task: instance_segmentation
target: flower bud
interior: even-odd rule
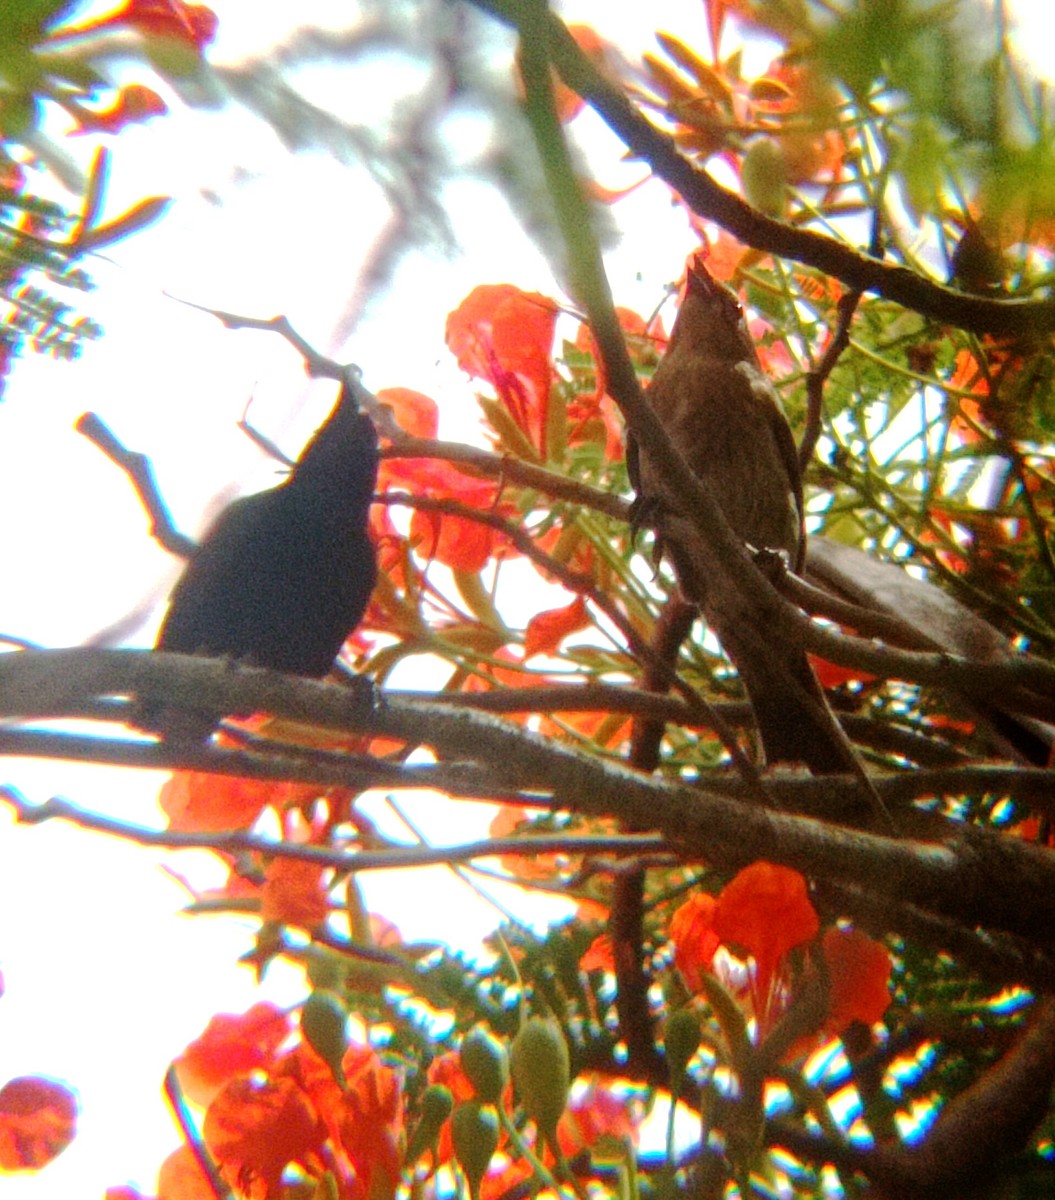
[[[451,1133],[454,1155],[466,1178],[472,1200],[478,1200],[480,1184],[498,1146],[499,1136],[499,1121],[495,1107],[474,1100],[459,1104],[455,1109],[451,1118]]]
[[[774,217],[783,217],[787,203],[787,170],[780,146],[771,138],[760,138],[751,142],[744,156],[741,166],[741,181],[745,197],[755,208],[767,215]]]
[[[421,1116],[408,1146],[404,1159],[406,1165],[412,1165],[428,1150],[435,1147],[443,1124],[451,1115],[453,1107],[453,1097],[451,1091],[443,1085],[435,1084],[426,1088],[421,1101]]]
[[[481,1102],[495,1104],[499,1102],[509,1077],[509,1060],[505,1047],[482,1026],[477,1026],[463,1038],[459,1054],[460,1067],[473,1087],[476,1096]]]
[[[306,1042],[329,1066],[338,1084],[344,1087],[342,1060],[348,1044],[346,1031],[347,1011],[341,999],[333,992],[325,990],[316,990],[306,999],[301,1012],[301,1031]]]
[[[701,1041],[701,1032],[698,1015],[690,1008],[681,1008],[671,1014],[666,1023],[664,1038],[666,1060],[672,1088],[676,1093],[680,1088],[688,1065],[698,1049]]]

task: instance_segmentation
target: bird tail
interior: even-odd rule
[[[835,718],[804,652],[800,648],[770,643],[752,627],[714,629],[724,649],[738,671],[752,706],[767,763],[805,763],[814,775],[847,773],[853,769],[853,752]]]

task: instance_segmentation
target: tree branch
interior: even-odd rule
[[[603,491],[540,466],[507,456],[498,454],[465,444],[402,435],[392,439],[391,444],[381,448],[381,458],[435,458],[470,467],[476,472],[487,477],[511,481],[523,487],[536,490],[549,497],[591,509],[618,520],[629,521],[630,504],[622,497]]]
[[[545,27],[548,53],[563,81],[588,102],[635,156],[645,161],[697,214],[722,226],[745,244],[812,267],[843,282],[851,290],[874,293],[932,319],[973,332],[1025,337],[1055,332],[1055,303],[989,299],[958,291],[922,277],[910,269],[881,262],[829,236],[766,217],[681,156],[669,135],[656,128],[634,107],[622,89],[604,77],[582,52],[561,20],[550,14]],[[473,4],[510,26],[520,24],[523,5],[516,0],[469,0]]]
[[[705,784],[693,787],[651,779],[479,712],[453,711],[449,706],[394,700],[366,688],[348,688],[218,661],[154,652],[92,650],[14,652],[0,657],[0,716],[72,718],[82,716],[86,702],[101,696],[127,695],[224,712],[268,711],[291,720],[432,747],[441,759],[485,765],[501,785],[538,793],[541,805],[623,820],[636,828],[658,830],[687,860],[705,860],[730,871],[761,858],[837,883],[857,886],[896,905],[903,903],[968,924],[1003,930],[1046,947],[1055,935],[1055,852],[989,831],[951,826],[941,843],[902,841],[825,824],[819,820],[744,804]]]
[[[79,417],[75,424],[75,429],[93,443],[117,466],[127,475],[141,504],[150,520],[150,535],[165,549],[177,557],[188,558],[197,550],[197,543],[176,529],[157,485],[150,459],[144,454],[127,450],[97,414],[88,411]]]
[[[250,853],[311,863],[319,867],[349,873],[431,866],[491,857],[546,854],[635,856],[665,852],[668,848],[662,836],[640,834],[603,836],[543,835],[496,837],[458,845],[402,845],[392,843],[384,850],[339,850],[323,846],[281,841],[235,830],[217,834],[154,829],[97,814],[55,796],[39,805],[28,802],[16,789],[0,785],[0,797],[8,802],[21,823],[35,825],[56,819],[138,844],[176,849],[205,849],[227,854]]]

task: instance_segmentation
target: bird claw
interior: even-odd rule
[[[748,545],[748,549],[755,564],[761,572],[771,583],[776,584],[790,572],[791,566],[791,556],[785,549],[769,547],[758,548]]]
[[[654,532],[654,539],[651,556],[654,576],[658,574],[664,548],[664,540],[658,528],[658,522],[662,509],[661,504],[657,497],[643,495],[639,492],[630,505],[629,524],[632,545],[643,528],[652,528]]]

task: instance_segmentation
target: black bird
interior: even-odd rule
[[[376,554],[368,532],[368,516],[377,478],[378,442],[373,422],[358,406],[351,391],[344,386],[332,412],[307,445],[288,478],[275,488],[236,500],[221,513],[175,585],[156,644],[158,650],[228,656],[262,667],[318,679],[328,673],[345,640],[362,619],[377,577]]]

